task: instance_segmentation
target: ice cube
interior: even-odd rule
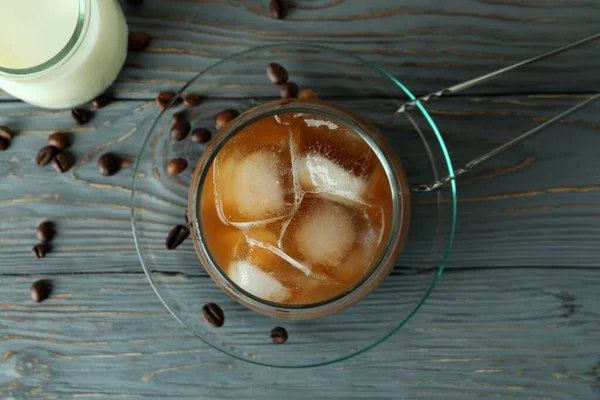
[[[277,123],[288,126],[290,125],[299,119],[303,116],[303,113],[284,113],[280,114],[274,115],[274,118]]]
[[[341,262],[352,247],[356,238],[356,234],[352,216],[345,207],[334,203],[326,204],[324,203],[313,208],[304,218],[300,218],[297,225],[295,235],[295,244],[302,255],[312,264],[318,264],[337,265]]]
[[[260,298],[274,302],[283,302],[290,297],[291,293],[289,289],[284,286],[273,276],[261,270],[258,266],[254,265],[248,261],[243,260],[241,261],[235,261],[230,264],[228,275],[231,280],[244,290]]]
[[[320,154],[316,153],[308,153],[301,161],[299,182],[302,188],[307,191],[318,192],[325,192],[339,195],[360,202],[367,188],[367,182],[361,177],[356,176],[343,168],[335,162]]]
[[[278,151],[264,148],[242,156],[233,152],[221,154],[217,157],[216,166],[214,174],[217,197],[217,204],[220,216],[223,221],[230,224],[265,224],[288,216],[293,208],[295,200],[295,195],[289,149]]]
[[[284,192],[282,186],[283,182],[276,168],[280,161],[276,154],[264,151],[260,151],[252,154],[243,159],[238,166],[237,171],[234,175],[232,185],[235,192],[234,196],[237,207],[241,213],[253,219],[264,219],[266,217],[280,212],[285,206]]]
[[[383,212],[380,208],[353,202],[347,199],[343,202],[337,201],[334,195],[307,193],[279,240],[281,250],[290,257],[309,267],[313,276],[321,276],[334,281],[344,281],[358,277],[371,267],[381,241],[384,228],[383,223]]]
[[[373,199],[383,199],[392,197],[388,178],[385,169],[380,163],[372,172],[370,176],[363,194],[362,198],[367,202]]]
[[[265,228],[253,228],[245,232],[245,241],[238,244],[235,250],[235,259],[241,259],[248,260],[266,270],[272,269],[274,271],[283,263],[287,263],[290,267],[298,270],[309,276],[311,272],[310,268],[294,259],[281,250],[277,245],[277,235],[269,229]]]
[[[373,169],[378,163],[377,157],[369,145],[355,130],[340,122],[321,115],[309,114],[303,114],[302,120],[297,129],[297,137],[299,152],[302,156],[319,155],[328,160],[333,161],[335,165],[350,173],[355,177],[359,177],[366,180]]]

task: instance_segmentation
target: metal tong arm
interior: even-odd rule
[[[455,94],[490,80],[504,73],[566,51],[573,48],[587,43],[600,38],[600,32],[569,44],[495,71],[438,91],[427,94],[416,99],[405,103],[396,111],[396,115],[412,109],[419,103],[427,102],[445,96]],[[493,157],[520,143],[543,130],[557,121],[573,113],[600,98],[600,93],[591,97],[558,115],[546,122],[485,154],[474,159],[467,163],[464,167],[456,169],[453,176],[447,176],[429,184],[424,184],[410,190],[414,192],[427,192],[435,190],[443,186],[457,177],[467,172],[476,166],[487,161]]]
[[[566,51],[589,42],[600,38],[600,32],[588,37],[536,56],[478,77],[443,89],[420,97],[414,100],[405,103],[396,111],[396,115],[415,108],[417,102],[428,102],[441,97],[456,94],[495,78],[504,73],[511,71],[520,67],[534,63],[541,60]]]
[[[459,168],[454,171],[454,176],[447,176],[436,181],[430,184],[424,184],[410,190],[414,192],[427,192],[435,190],[443,186],[452,180],[465,173],[480,164],[485,162],[493,157],[522,142],[553,124],[555,122],[571,114],[593,102],[600,99],[600,92],[547,121],[489,152],[474,159],[465,164],[462,168]]]

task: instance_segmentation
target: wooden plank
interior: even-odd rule
[[[131,166],[112,178],[99,177],[94,163],[100,153],[113,150],[133,162],[157,108],[149,101],[161,90],[174,90],[220,59],[258,45],[302,40],[342,49],[384,67],[417,93],[431,91],[503,66],[595,32],[600,4],[592,1],[456,0],[452,2],[412,2],[388,0],[297,0],[286,21],[271,20],[265,0],[146,0],[143,7],[134,8],[123,3],[131,30],[148,31],[154,38],[146,52],[132,54],[112,91],[122,100],[99,112],[91,125],[75,130],[66,112],[46,112],[19,103],[0,92],[0,124],[9,124],[21,132],[8,151],[0,154],[0,379],[0,398],[84,398],[269,399],[313,397],[327,399],[466,399],[488,397],[543,399],[597,399],[600,395],[600,370],[597,260],[598,215],[598,105],[565,120],[561,125],[508,153],[461,181],[458,231],[450,267],[546,266],[570,269],[448,269],[432,297],[410,323],[382,346],[348,362],[305,371],[262,368],[236,361],[209,348],[176,323],[159,302],[142,274],[132,241],[129,217]],[[469,93],[484,95],[438,102],[429,108],[443,131],[456,166],[560,112],[582,98],[555,94],[600,91],[598,44],[502,78]],[[180,223],[184,188],[169,193],[157,185],[149,193],[149,243],[160,245],[171,224]],[[50,168],[40,169],[31,161],[49,134],[57,129],[72,131],[76,139],[70,153],[77,163],[71,173],[59,176]],[[257,68],[243,75],[238,86],[195,89],[213,98],[201,107],[198,121],[208,124],[218,110],[234,103],[249,105],[244,90],[264,86],[264,75]],[[29,253],[37,223],[47,218],[57,221],[59,233],[49,258],[34,261]],[[29,284],[40,276],[53,279],[55,290],[51,300],[36,306],[28,298]],[[423,178],[405,136],[390,136],[415,182]],[[387,133],[393,135],[391,111],[384,107],[369,116]],[[320,90],[337,86],[337,72],[324,71],[312,85]],[[428,267],[430,261],[419,253],[405,254],[402,266]],[[306,87],[315,76],[310,69],[293,69],[294,78]],[[547,93],[551,96],[489,96],[494,93]],[[366,100],[345,98],[344,106],[360,109]],[[173,257],[194,255],[188,241]],[[282,351],[282,357],[289,357],[292,340]],[[351,318],[360,327],[367,319]],[[397,287],[404,288],[411,281],[404,279]],[[421,217],[428,222],[426,203]],[[402,279],[402,269],[391,278]]]
[[[99,112],[89,126],[74,129],[67,113],[43,111],[16,103],[0,104],[0,124],[9,124],[20,132],[10,147],[0,158],[0,205],[0,272],[5,273],[124,271],[140,271],[132,240],[130,222],[131,166],[110,178],[100,176],[96,168],[97,157],[105,151],[115,152],[133,161],[157,110],[151,102],[115,102]],[[599,143],[599,104],[577,114],[476,171],[459,184],[459,221],[451,266],[597,266],[598,208],[600,202],[599,177],[597,167]],[[582,98],[576,97],[510,96],[495,97],[457,98],[433,104],[430,109],[445,136],[456,167],[565,109]],[[153,239],[159,247],[172,224],[180,223],[185,207],[186,188],[149,185],[146,206],[152,226]],[[77,163],[68,174],[59,175],[50,167],[40,169],[33,161],[37,150],[45,144],[46,136],[56,130],[72,131],[75,139],[70,151]],[[379,111],[367,116],[380,125],[402,157],[413,183],[421,183],[425,178],[410,151],[409,131],[399,134],[389,130],[392,109],[369,107]],[[47,218],[57,221],[59,232],[53,253],[45,259],[33,262],[28,251],[35,242],[34,231],[38,223]],[[207,101],[197,112],[196,123],[209,126],[217,111],[237,102]],[[402,265],[426,267],[431,265],[425,254],[408,254]],[[202,148],[186,142],[175,150],[195,158]],[[354,109],[364,108],[364,102],[345,100],[340,103]],[[427,219],[427,205],[420,205],[424,212],[423,221]]]
[[[150,99],[160,90],[181,86],[204,69],[227,56],[258,46],[282,42],[306,41],[334,47],[365,58],[386,69],[416,92],[421,93],[435,90],[491,71],[597,32],[598,3],[593,1],[566,2],[562,1],[530,0],[526,3],[510,1],[469,0],[416,2],[389,0],[366,1],[360,0],[321,0],[296,2],[285,21],[273,20],[268,11],[268,2],[263,0],[179,1],[147,0],[143,6],[131,7],[122,0],[131,31],[147,31],[154,38],[146,52],[131,54],[113,90],[121,98]],[[471,93],[520,93],[587,92],[600,89],[600,79],[594,72],[600,60],[597,43],[565,56],[558,57],[479,88]],[[322,71],[334,78],[337,72]]]
[[[284,370],[259,367],[231,359],[208,347],[192,336],[166,312],[140,274],[66,275],[54,279],[55,290],[52,298],[37,306],[27,299],[32,277],[2,277],[0,299],[2,336],[0,340],[0,397],[7,399],[40,398],[80,398],[267,399],[316,397],[322,399],[474,399],[484,397],[543,399],[596,399],[600,393],[600,338],[597,288],[600,282],[597,271],[574,269],[510,269],[488,270],[456,270],[444,275],[432,296],[412,321],[384,344],[356,358],[331,366],[305,370]]]
[[[273,21],[264,0],[251,1],[183,2],[174,7],[173,2],[151,1],[143,7],[127,10],[132,29],[149,31],[156,39],[149,50],[151,55],[133,56],[119,83],[118,90],[135,97],[150,87],[152,92],[173,82],[183,83],[214,62],[234,53],[264,44],[303,40],[331,46],[364,57],[386,69],[417,92],[431,91],[480,75],[588,35],[597,31],[596,20],[590,17],[600,11],[595,2],[579,2],[576,7],[570,3],[535,0],[526,3],[467,0],[453,1],[451,6],[443,2],[412,2],[387,0],[365,2],[361,0],[296,2],[299,7],[292,8],[285,21]],[[600,80],[591,72],[598,63],[598,45],[590,45],[567,56],[554,59],[485,86],[474,93],[507,93],[568,92],[600,90]]]

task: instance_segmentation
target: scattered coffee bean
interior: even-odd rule
[[[284,9],[281,0],[271,0],[270,5],[270,10],[273,17],[277,19],[283,19],[285,15],[284,14]]]
[[[57,151],[56,147],[50,146],[46,146],[39,150],[35,159],[36,163],[40,166],[44,166],[50,163],[54,157]]]
[[[141,5],[144,1],[145,0],[126,0],[128,4],[135,6],[137,6]]]
[[[47,248],[45,244],[38,244],[34,246],[33,245],[32,252],[33,256],[39,259],[39,258],[43,258],[45,257],[47,252]]]
[[[189,229],[185,226],[181,225],[176,225],[169,233],[165,242],[166,248],[170,250],[176,249],[189,235],[190,233]]]
[[[208,142],[211,138],[211,134],[209,130],[205,128],[197,128],[192,131],[191,135],[191,139],[194,143],[201,144]]]
[[[50,282],[45,281],[41,280],[33,283],[30,289],[30,296],[33,301],[38,303],[43,301],[49,297],[51,290]]]
[[[293,82],[287,82],[280,87],[280,94],[283,99],[294,98],[296,98],[298,94],[299,89],[297,84]]]
[[[6,140],[6,141],[10,141],[14,138],[15,134],[14,133],[11,129],[6,126],[0,126],[0,138]]]
[[[92,112],[85,109],[77,108],[71,110],[71,116],[75,122],[75,123],[79,125],[83,125],[90,121],[93,115]]]
[[[43,243],[47,243],[51,242],[55,235],[55,230],[54,225],[51,221],[46,221],[40,224],[39,224],[36,230],[36,236],[39,241]]]
[[[187,167],[187,162],[185,159],[181,158],[177,158],[169,161],[166,167],[166,171],[168,175],[173,176],[177,175],[184,171]]]
[[[175,123],[172,127],[170,132],[171,138],[175,141],[180,141],[184,139],[189,133],[191,129],[191,123],[185,119],[181,119]]]
[[[183,100],[185,106],[192,108],[200,105],[202,101],[202,99],[200,95],[194,93],[191,93],[186,95],[185,96]]]
[[[215,122],[215,126],[218,131],[239,115],[239,111],[232,109],[228,109],[223,111],[216,116]]]
[[[318,96],[317,92],[312,89],[308,88],[307,89],[303,89],[298,96],[298,98],[303,99],[316,99],[319,97]]]
[[[112,97],[108,95],[104,94],[98,96],[92,100],[92,105],[93,105],[95,109],[100,109],[105,107],[112,102]]]
[[[282,344],[286,342],[288,338],[288,334],[285,328],[281,327],[276,327],[271,330],[270,336],[271,340],[274,344]]]
[[[174,125],[179,121],[185,119],[185,112],[183,111],[179,111],[181,112],[177,112],[172,115],[170,121],[172,125]]]
[[[221,327],[224,323],[224,314],[221,308],[217,304],[213,303],[207,303],[202,309],[202,315],[206,322],[212,326],[216,328]]]
[[[48,143],[49,145],[54,147],[59,150],[65,150],[70,144],[69,136],[67,134],[59,132],[54,133],[48,137]]]
[[[11,129],[6,126],[0,126],[0,151],[3,151],[10,147],[11,141],[14,137],[14,133]]]
[[[149,35],[143,32],[131,32],[128,37],[129,45],[129,49],[133,51],[140,51],[146,48],[149,44],[151,39]]]
[[[100,173],[104,176],[111,176],[118,172],[121,167],[121,159],[116,155],[112,153],[105,153],[99,157],[98,162],[98,169]]]
[[[60,153],[56,155],[52,161],[52,166],[57,172],[62,173],[66,172],[68,170],[69,166],[67,157],[62,153]]]
[[[286,69],[279,64],[275,63],[271,63],[267,66],[267,70],[266,70],[268,77],[273,84],[278,85],[282,85],[288,81],[288,73]]]
[[[173,99],[175,97],[175,93],[171,92],[162,92],[157,95],[156,99],[156,103],[158,104],[161,109],[165,109]]]

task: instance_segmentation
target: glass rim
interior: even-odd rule
[[[399,330],[415,315],[431,294],[444,271],[451,249],[455,234],[457,214],[457,187],[456,182],[453,178],[449,184],[452,201],[450,231],[447,244],[440,264],[437,268],[437,272],[427,290],[411,312],[389,332],[369,345],[350,354],[331,360],[303,365],[275,365],[242,357],[227,349],[219,347],[204,338],[185,322],[163,297],[152,276],[151,272],[145,264],[139,239],[136,230],[136,212],[135,208],[136,180],[142,154],[161,118],[177,100],[176,95],[167,106],[161,110],[151,125],[142,145],[134,164],[132,189],[130,201],[131,207],[130,215],[135,246],[146,277],[161,302],[176,320],[191,331],[201,340],[210,347],[238,360],[261,366],[285,369],[303,369],[330,365],[347,360],[364,353],[384,342]],[[330,52],[349,57],[377,71],[390,80],[412,101],[416,101],[416,107],[424,117],[433,132],[442,152],[449,177],[455,176],[450,154],[441,133],[430,114],[423,105],[407,87],[384,69],[354,54],[326,46],[304,42],[295,42],[293,43],[279,43],[254,47],[227,57],[211,65],[184,84],[177,94],[182,93],[199,78],[210,73],[224,64],[257,51],[273,50],[285,48],[290,46]]]
[[[264,104],[248,111],[250,113],[262,112],[240,123],[232,129],[228,126],[229,131],[226,131],[216,147],[210,149],[211,153],[207,157],[202,166],[203,168],[196,187],[191,188],[194,194],[193,203],[197,205],[201,202],[202,193],[210,167],[224,146],[245,128],[260,120],[282,113],[290,113],[297,112],[312,113],[334,119],[350,128],[355,132],[367,143],[378,159],[386,172],[392,196],[392,207],[393,211],[391,228],[382,250],[370,269],[359,281],[341,293],[326,299],[317,302],[304,304],[286,304],[269,301],[252,294],[235,283],[215,260],[205,241],[205,233],[202,228],[201,219],[197,207],[192,208],[188,217],[195,227],[203,257],[210,261],[210,267],[227,286],[243,296],[245,301],[249,301],[256,306],[265,306],[278,311],[300,312],[306,310],[310,310],[315,313],[320,309],[335,307],[337,303],[348,297],[352,300],[352,294],[370,285],[378,276],[378,272],[385,268],[396,247],[395,243],[400,239],[402,224],[407,217],[404,213],[404,204],[409,200],[404,198],[404,194],[395,179],[391,161],[386,156],[381,148],[361,123],[350,119],[352,111],[326,107],[324,102],[312,102],[279,100]],[[268,110],[260,110],[260,108],[271,108]]]
[[[87,29],[91,7],[91,0],[77,0],[79,7],[77,19],[74,31],[68,41],[58,53],[48,60],[40,64],[31,67],[23,68],[11,68],[0,66],[0,75],[20,77],[37,74],[50,69],[58,65],[63,61],[77,48],[81,38]]]

